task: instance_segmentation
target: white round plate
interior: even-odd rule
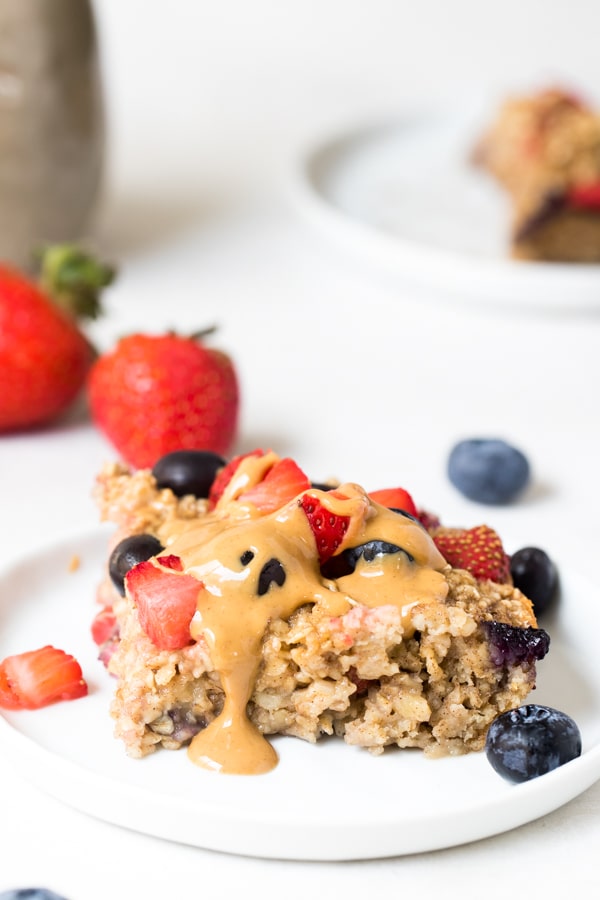
[[[127,758],[120,742],[113,738],[108,709],[114,684],[98,661],[89,628],[95,609],[94,594],[105,558],[106,534],[102,529],[61,541],[5,568],[0,577],[0,658],[51,643],[78,657],[91,690],[87,697],[34,711],[3,712],[0,718],[0,751],[28,781],[86,814],[144,833],[200,847],[260,857],[306,860],[337,860],[387,857],[453,846],[505,831],[549,813],[586,789],[600,777],[600,660],[596,644],[600,623],[600,607],[593,587],[575,573],[562,571],[563,592],[555,617],[545,625],[553,638],[549,656],[540,665],[536,700],[562,709],[575,717],[583,733],[583,756],[547,775],[515,787],[496,775],[483,753],[428,762],[419,751],[389,751],[379,758],[331,738],[314,746],[293,738],[274,739],[281,763],[271,774],[253,777],[229,776],[196,769],[184,752],[161,751],[140,761]],[[77,554],[80,567],[70,572],[70,561]]]
[[[488,99],[484,106],[479,100],[457,109],[408,115],[399,121],[364,127],[323,141],[306,154],[292,180],[292,194],[297,208],[330,239],[356,256],[374,264],[378,269],[450,295],[486,303],[514,304],[569,311],[600,309],[600,266],[515,261],[509,257],[509,205],[495,182],[471,163],[474,146],[497,106]]]

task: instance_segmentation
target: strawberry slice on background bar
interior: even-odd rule
[[[566,193],[566,202],[569,208],[600,213],[600,181],[571,186]]]

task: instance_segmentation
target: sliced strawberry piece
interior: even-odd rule
[[[422,509],[418,511],[418,519],[427,531],[430,531],[441,527],[441,522],[437,514]]]
[[[271,454],[275,462],[266,470],[260,482],[251,486],[234,498],[241,503],[251,503],[265,514],[276,510],[310,487],[310,482],[306,475],[291,458],[280,459]],[[215,509],[242,462],[249,457],[263,457],[267,455],[262,450],[258,449],[251,452],[234,458],[218,474],[209,493],[209,509]]]
[[[81,667],[74,657],[50,645],[38,649],[7,657],[0,665],[0,705],[8,704],[5,708],[37,709],[62,700],[70,700],[85,696],[88,692],[88,687],[82,675]]]
[[[350,523],[350,517],[337,515],[331,512],[314,495],[307,493],[300,500],[300,505],[306,515],[316,541],[320,563],[322,564],[332,557],[343,542]],[[330,492],[336,496],[342,496],[334,492]]]
[[[9,709],[17,709],[22,708],[19,700],[12,688],[8,680],[5,669],[4,663],[0,663],[0,708]]]
[[[183,564],[180,557],[170,554],[171,555],[161,556],[157,557],[157,560],[163,568],[167,568],[176,571],[183,572]]]
[[[111,608],[105,607],[97,613],[92,622],[91,629],[92,637],[95,643],[99,646],[112,639],[117,635],[118,631],[116,616]]]
[[[229,461],[217,475],[209,491],[209,509],[214,509],[221,498],[225,490],[238,468],[241,462],[249,457],[260,457],[265,454],[261,449],[257,449],[248,453],[236,456]]]
[[[466,569],[478,580],[489,580],[500,583],[510,582],[510,560],[497,533],[486,525],[481,525],[470,529],[449,529],[443,528],[434,533],[433,538],[436,545],[448,563],[454,568]]]
[[[375,502],[390,509],[397,509],[402,510],[417,518],[418,512],[411,495],[404,489],[399,487],[395,488],[377,490],[369,493],[370,499]]]
[[[600,212],[600,181],[577,185],[572,187],[568,190],[566,200],[569,207],[573,209],[586,210]]]
[[[307,476],[291,458],[284,458],[277,461],[268,471],[262,481],[249,490],[240,495],[238,499],[241,503],[251,503],[265,514],[276,511],[302,493],[310,488],[310,482]]]
[[[191,643],[190,624],[197,607],[198,596],[203,587],[202,582],[191,575],[176,571],[172,565],[167,569],[161,568],[151,560],[139,563],[128,572],[125,578],[127,592],[137,607],[140,625],[155,646],[160,649],[171,650],[181,649]]]

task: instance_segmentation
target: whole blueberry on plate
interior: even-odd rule
[[[0,892],[0,900],[65,900],[65,898],[46,888],[18,888]]]
[[[559,580],[556,566],[544,550],[537,547],[525,547],[512,554],[510,561],[510,569],[514,586],[520,590],[531,600],[536,616],[543,614],[552,603],[557,593]]]
[[[530,478],[530,466],[528,460],[520,450],[501,439],[473,438],[460,441],[453,448],[449,456],[447,470],[450,481],[464,496],[476,502],[494,505],[505,504],[514,499],[526,486]]]
[[[495,770],[508,781],[521,783],[547,773],[580,756],[582,748],[580,731],[573,719],[563,712],[547,706],[531,704],[503,713],[494,720],[488,731],[485,748],[487,759]]]

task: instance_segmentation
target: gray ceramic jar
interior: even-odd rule
[[[102,176],[104,141],[104,124],[101,75],[93,7],[88,0],[0,0],[0,260],[26,267],[30,266],[39,247],[49,242],[76,241],[83,237],[97,202]]]

